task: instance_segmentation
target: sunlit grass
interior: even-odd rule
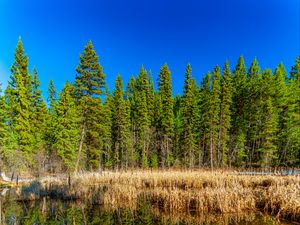
[[[182,171],[174,170],[166,170],[162,171],[156,170],[133,170],[131,171],[120,171],[118,172],[106,171],[102,173],[87,173],[71,176],[70,184],[67,177],[44,178],[39,181],[40,186],[40,190],[36,197],[48,195],[59,198],[74,199],[82,199],[87,200],[94,204],[101,204],[107,207],[114,208],[129,208],[136,209],[138,200],[142,195],[152,203],[153,207],[168,213],[191,213],[195,214],[212,213],[239,213],[260,211],[267,212],[280,218],[285,218],[295,220],[300,220],[300,176],[259,176],[239,175],[231,171],[223,171],[221,170],[213,172],[204,170]],[[22,196],[22,190],[19,197],[26,198],[26,196]],[[30,195],[30,199],[35,199],[34,195]]]

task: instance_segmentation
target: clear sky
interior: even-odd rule
[[[300,54],[299,38],[300,27],[299,23],[300,17],[299,0],[150,0],[53,0],[49,1],[35,0],[0,0],[0,81],[6,86],[18,37],[22,37],[25,50],[29,58],[30,69],[37,67],[41,81],[42,89],[46,90],[50,77],[54,79],[57,89],[61,89],[66,80],[73,81],[75,77],[75,68],[79,60],[79,56],[88,40],[92,40],[98,54],[105,73],[110,90],[112,90],[117,73],[121,74],[125,82],[129,81],[130,76],[138,73],[142,63],[147,70],[151,69],[156,79],[160,67],[167,62],[172,73],[174,94],[181,93],[186,63],[191,63],[193,70],[193,74],[199,84],[204,74],[218,64],[222,66],[227,58],[233,70],[240,54],[244,55],[248,67],[252,59],[256,56],[261,66],[274,69],[278,63],[283,62],[289,71],[295,60]]]

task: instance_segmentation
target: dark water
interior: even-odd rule
[[[291,224],[293,223],[280,222],[271,217],[265,215],[250,213],[236,215],[189,215],[182,213],[173,214],[165,212],[160,212],[152,208],[150,203],[145,200],[141,200],[136,209],[109,209],[102,206],[81,202],[71,202],[52,200],[46,198],[40,201],[28,202],[19,202],[15,201],[1,200],[1,224],[87,224],[102,224],[106,225],[117,224],[124,224],[129,225],[133,224],[142,225],[153,224],[157,225],[162,224],[176,224],[180,225],[187,224],[200,224],[215,225],[219,224],[226,225],[256,225]]]

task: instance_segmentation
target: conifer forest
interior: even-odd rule
[[[34,173],[47,172],[63,172],[96,171],[110,169],[149,168],[194,168],[265,167],[288,166],[298,167],[300,163],[300,57],[296,58],[293,68],[286,68],[280,61],[276,68],[261,68],[257,59],[253,59],[251,65],[245,65],[243,56],[238,57],[237,62],[224,62],[224,65],[217,65],[200,80],[195,80],[191,64],[186,65],[182,95],[174,95],[172,91],[172,73],[167,64],[162,65],[157,80],[153,79],[150,69],[141,66],[137,76],[132,76],[127,84],[123,83],[121,74],[116,75],[114,90],[108,90],[105,73],[98,55],[95,51],[91,41],[83,49],[74,72],[76,76],[74,82],[66,82],[62,90],[57,93],[53,79],[49,81],[48,91],[40,89],[38,68],[29,71],[28,67],[29,61],[20,38],[14,54],[14,60],[11,66],[11,75],[5,90],[1,90],[0,101],[0,157],[1,168],[7,168],[11,171],[26,171]]]

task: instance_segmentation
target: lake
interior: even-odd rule
[[[107,225],[114,224],[153,224],[157,225],[162,224],[176,224],[181,225],[185,224],[222,225],[240,225],[244,224],[251,225],[275,225],[292,224],[294,223],[280,222],[274,218],[260,213],[230,214],[215,214],[193,215],[193,212],[182,214],[178,214],[173,215],[160,209],[156,209],[152,207],[150,202],[145,199],[141,199],[135,209],[124,208],[120,209],[114,208],[104,208],[103,206],[90,204],[89,202],[75,201],[68,201],[54,200],[47,198],[37,201],[30,201],[26,202],[18,201],[11,201],[7,198],[5,199],[1,198],[1,224],[73,224],[103,224]]]

